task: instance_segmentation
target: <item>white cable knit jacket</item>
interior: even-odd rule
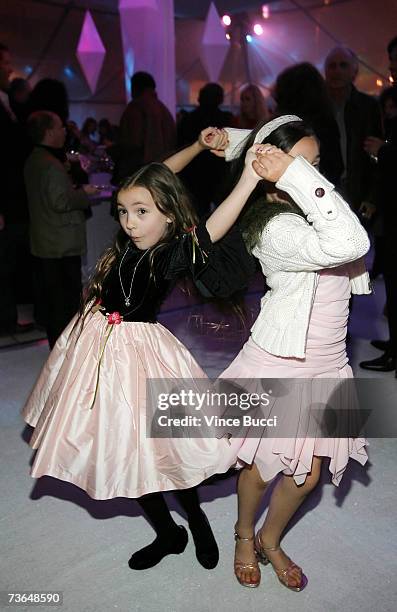
[[[308,222],[302,217],[293,213],[282,213],[272,218],[265,227],[259,243],[252,252],[259,260],[268,285],[270,289],[262,299],[260,313],[251,330],[253,340],[271,354],[284,357],[304,358],[310,314],[319,277],[317,272],[322,269],[348,264],[352,293],[359,294],[370,294],[371,288],[363,258],[370,246],[368,235],[356,216],[330,183],[309,163],[299,155],[290,165],[276,184],[277,188],[286,192],[300,207],[307,217]]]

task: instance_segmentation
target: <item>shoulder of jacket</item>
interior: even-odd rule
[[[56,164],[60,164],[62,165],[60,161],[55,157],[49,151],[42,147],[35,147],[30,155],[44,160],[48,161],[51,163],[55,162]]]
[[[376,107],[378,106],[378,103],[376,99],[372,96],[355,88],[352,91],[352,96],[359,102],[363,104],[365,104],[369,106]]]
[[[259,248],[264,247],[267,241],[286,233],[287,232],[299,232],[299,229],[305,229],[311,226],[309,224],[302,216],[292,212],[278,214],[269,220],[262,232],[259,242],[255,248]]]
[[[25,165],[26,168],[45,166],[47,167],[49,164],[53,165],[53,160],[57,161],[43,148],[35,147],[30,154],[26,160]]]
[[[134,114],[140,112],[142,112],[142,106],[138,99],[134,99],[136,100],[131,100],[128,104],[123,113],[121,119],[124,119],[129,117],[129,115]]]
[[[298,214],[293,212],[284,212],[278,214],[271,218],[264,228],[264,233],[272,231],[292,228],[309,226],[309,224],[305,218]]]

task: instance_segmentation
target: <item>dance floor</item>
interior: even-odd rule
[[[270,612],[390,612],[396,609],[397,572],[396,539],[397,510],[396,481],[397,449],[395,439],[370,439],[370,462],[363,468],[352,460],[338,488],[330,484],[325,463],[320,484],[300,509],[283,540],[284,549],[305,571],[310,582],[303,593],[294,593],[281,586],[270,566],[263,568],[261,586],[257,589],[242,588],[233,577],[233,528],[236,515],[235,476],[219,480],[200,488],[201,499],[219,543],[221,558],[216,570],[206,571],[196,561],[192,537],[183,555],[166,557],[156,568],[143,572],[133,572],[126,565],[131,553],[150,542],[154,537],[153,530],[142,516],[136,502],[124,498],[95,502],[75,486],[45,477],[36,482],[29,477],[30,449],[20,410],[48,354],[48,345],[44,340],[29,344],[0,349],[0,444],[1,480],[0,591],[63,591],[63,612],[136,612],[245,612],[266,610]],[[243,335],[236,321],[225,314],[221,315],[208,306],[193,304],[189,308],[179,294],[174,293],[160,318],[188,347],[210,376],[215,376],[227,366],[242,345]],[[355,374],[363,378],[373,375],[358,368],[358,361],[380,355],[369,343],[370,338],[387,338],[386,320],[383,316],[384,290],[381,279],[376,282],[375,296],[354,298],[350,327],[349,356]],[[255,313],[261,296],[255,284],[247,301],[248,309]],[[187,523],[172,494],[167,494],[175,518],[180,525]],[[267,493],[260,512],[265,513],[269,497]],[[393,378],[394,372],[376,376]]]

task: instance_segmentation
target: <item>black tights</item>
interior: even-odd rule
[[[166,536],[170,534],[170,530],[174,530],[177,526],[170,512],[162,493],[153,493],[143,496],[137,500],[156,532],[157,536]],[[189,489],[175,491],[176,496],[182,507],[186,513],[189,523],[192,522],[201,515],[200,505],[197,490],[197,486]]]

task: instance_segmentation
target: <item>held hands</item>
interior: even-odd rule
[[[228,144],[228,135],[226,131],[222,129],[210,127],[201,131],[199,136],[198,141],[199,146],[203,149],[208,149],[214,154],[220,157],[224,157],[224,152]]]
[[[257,162],[257,154],[264,146],[260,144],[253,144],[248,150],[245,157],[245,164],[241,179],[245,181],[248,180],[251,182],[255,183],[255,184],[261,180],[261,178],[254,169],[253,164],[255,162]]]
[[[291,163],[293,162],[294,158],[271,144],[254,144],[247,152],[245,160],[245,168],[243,174],[247,178],[258,181],[262,179],[272,182],[277,182]]]

